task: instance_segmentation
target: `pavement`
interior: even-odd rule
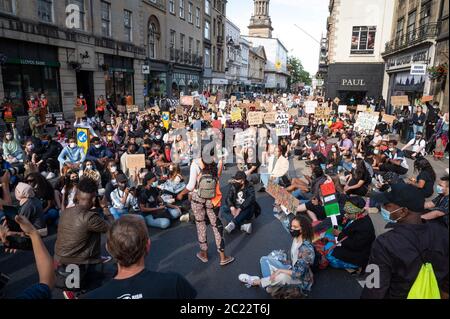
[[[266,193],[257,193],[257,200],[262,208],[262,213],[253,223],[253,231],[250,236],[236,229],[231,235],[225,234],[226,254],[236,257],[235,262],[224,267],[219,266],[219,259],[216,250],[212,230],[208,226],[209,262],[205,265],[194,256],[198,251],[196,229],[194,223],[181,223],[177,221],[170,229],[164,230],[149,229],[152,244],[150,252],[146,259],[146,267],[155,271],[181,273],[197,289],[199,299],[266,299],[271,297],[260,288],[247,288],[238,281],[238,275],[244,273],[255,275],[260,275],[259,259],[274,250],[282,249],[289,250],[292,240],[278,219],[273,216],[272,209],[274,200]],[[310,299],[358,299],[362,289],[355,278],[343,270],[326,269],[319,272],[315,275],[315,281]],[[11,280],[5,289],[6,298],[12,298],[28,286],[38,282],[38,277],[32,252],[20,252],[14,255],[9,255],[0,250],[0,271],[9,275]],[[221,180],[222,190],[226,196],[229,186],[227,182],[234,174],[237,168],[233,167],[225,171]],[[378,235],[384,231],[384,222],[379,214],[370,214]],[[304,161],[300,162],[293,158],[291,175],[296,174],[301,176],[305,171]],[[444,174],[444,170],[448,167],[448,161],[436,161],[430,159],[439,177]],[[52,235],[45,238],[45,243],[51,254],[53,254],[56,235]],[[106,265],[104,272],[106,280],[114,275],[115,267],[113,263]],[[54,299],[62,299],[62,292],[56,289],[53,294]],[[413,174],[411,162],[409,174]],[[184,175],[189,175],[185,168]]]

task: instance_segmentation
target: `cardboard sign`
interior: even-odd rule
[[[315,111],[318,105],[318,102],[316,101],[307,101],[304,103],[305,109],[305,113],[308,114],[315,114]]]
[[[264,120],[264,113],[262,112],[249,112],[247,116],[248,122],[249,125],[252,126],[262,125]]]
[[[216,96],[210,96],[208,100],[209,103],[211,104],[215,104],[217,99]]]
[[[379,112],[362,112],[358,114],[358,116],[357,120],[354,126],[354,131],[359,132],[363,131],[370,134],[374,131],[376,126],[377,126],[379,118]]]
[[[186,126],[184,122],[172,122],[171,124],[173,129],[184,129]]]
[[[247,130],[242,132],[237,133],[235,136],[235,146],[240,147],[248,148],[251,147],[256,146],[256,131],[251,130]]]
[[[267,124],[275,124],[276,120],[277,114],[276,112],[269,112],[265,114],[264,118],[264,122]]]
[[[83,107],[74,107],[75,118],[78,119],[78,118],[82,118],[86,116],[86,114]]]
[[[337,97],[332,101],[336,104],[339,105],[340,101],[341,100]]]
[[[193,96],[189,96],[185,95],[185,96],[180,97],[180,104],[183,106],[193,106],[194,104],[194,98]]]
[[[156,114],[160,114],[160,108],[157,106],[155,106],[149,109],[148,110],[148,114],[151,114],[151,110],[154,110]]]
[[[271,195],[276,201],[278,204],[286,208],[288,212],[295,214],[299,205],[300,205],[300,201],[289,193],[286,189],[276,184],[271,181],[269,181],[267,189],[267,193]]]
[[[387,123],[387,124],[391,125],[393,124],[395,120],[397,120],[396,116],[384,114],[382,118],[382,121]]]
[[[347,113],[347,105],[339,105],[338,109],[338,113]]]
[[[367,106],[365,105],[358,105],[357,108],[357,112],[366,112],[367,110]]]
[[[424,103],[429,102],[433,100],[434,96],[424,96],[421,98],[421,102]]]
[[[330,109],[326,106],[320,106],[322,107],[317,107],[315,111],[315,118],[320,119],[328,119],[328,118],[330,114]]]
[[[145,159],[145,155],[143,154],[136,154],[130,155],[132,154],[127,154],[126,159],[126,164],[128,169],[130,173],[134,173],[134,172],[146,167]]]
[[[391,99],[391,104],[394,106],[401,106],[410,105],[408,96],[392,96]]]
[[[289,116],[288,114],[283,112],[279,112],[276,117],[276,123],[275,121],[276,129],[276,135],[279,137],[284,136],[288,136],[290,135]]]
[[[181,106],[177,106],[176,109],[176,114],[179,115],[184,115],[184,108]]]
[[[309,124],[309,118],[305,117],[302,117],[298,119],[298,124],[301,126],[308,126]]]
[[[235,107],[235,108],[232,109],[231,114],[231,121],[234,122],[241,121],[242,119],[242,113],[240,108]]]
[[[298,108],[291,108],[288,110],[288,114],[293,117],[296,118],[298,117],[299,113],[299,112]]]
[[[134,105],[127,105],[126,108],[127,108],[127,112],[130,113],[138,113],[139,111],[139,110],[138,106]]]
[[[224,109],[225,109],[227,104],[226,101],[220,101],[219,106],[219,108],[223,110]]]
[[[125,113],[126,111],[127,110],[125,105],[118,105],[117,108],[118,112],[121,113]]]

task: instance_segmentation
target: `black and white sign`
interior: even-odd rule
[[[150,66],[148,65],[142,65],[142,74],[150,74]]]
[[[410,75],[424,75],[426,74],[427,66],[426,64],[413,64],[411,67]]]

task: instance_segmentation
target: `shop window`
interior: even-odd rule
[[[374,52],[375,41],[376,31],[376,26],[366,27],[368,26],[357,26],[353,27],[351,47],[351,54],[373,54]]]

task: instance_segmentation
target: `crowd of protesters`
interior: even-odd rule
[[[428,155],[448,153],[448,113],[442,114],[437,104],[395,109],[396,120],[390,124],[383,122],[384,105],[367,105],[380,113],[380,121],[372,131],[355,130],[358,113],[355,108],[339,114],[336,102],[315,98],[319,106],[327,104],[331,113],[325,118],[307,114],[304,106],[305,98],[291,95],[267,95],[247,101],[226,100],[209,102],[206,93],[193,97],[194,104],[187,106],[164,104],[131,113],[110,104],[100,97],[96,104],[96,116],[79,118],[55,128],[47,126],[40,107],[30,107],[24,130],[18,131],[14,123],[5,132],[1,150],[0,236],[6,250],[21,249],[16,238],[31,239],[41,283],[24,291],[20,298],[50,298],[53,287],[61,288],[66,298],[140,299],[145,298],[195,298],[196,290],[181,275],[152,272],[146,269],[144,261],[150,249],[149,228],[166,229],[179,222],[193,222],[196,227],[199,249],[196,256],[203,264],[208,262],[207,226],[212,228],[220,266],[233,265],[234,257],[226,254],[225,236],[237,229],[252,234],[252,224],[261,212],[255,192],[264,192],[274,183],[283,187],[300,202],[295,212],[286,212],[286,208],[275,202],[274,215],[279,219],[284,214],[289,215],[287,227],[294,240],[289,251],[274,251],[260,259],[262,277],[241,274],[238,279],[248,286],[260,286],[275,297],[291,298],[308,296],[313,288],[314,276],[326,266],[345,270],[363,276],[367,265],[377,265],[380,270],[380,287],[364,289],[362,298],[406,298],[422,266],[424,251],[428,262],[432,263],[442,297],[448,296],[448,213],[449,176],[437,176]],[[276,134],[274,123],[257,125],[264,133],[248,143],[233,143],[230,148],[221,148],[227,138],[226,129],[255,129],[246,122],[250,111],[287,112],[292,108],[298,110],[298,115],[289,115],[289,134]],[[341,214],[337,217],[338,225],[333,225],[325,210],[320,186],[330,182],[334,184]],[[101,266],[112,262],[117,263],[118,271],[113,279],[98,289],[87,291]],[[81,272],[81,286],[73,290],[64,283],[69,274],[67,265],[79,265]],[[369,212],[380,214],[391,230],[377,237]],[[236,157],[238,171],[230,182],[221,179],[224,170],[230,169],[228,160]],[[54,259],[47,252],[41,238],[56,233]],[[90,138],[88,150],[80,146],[76,133],[78,128],[88,129]],[[129,169],[127,157],[144,154],[145,167]],[[308,168],[293,175],[293,161],[303,161]],[[211,135],[215,136],[221,147],[206,151]],[[239,120],[233,120],[232,112],[240,105],[242,111]],[[231,182],[228,194],[222,194],[221,187]],[[102,236],[106,236],[106,254],[102,254]],[[183,176],[181,168],[189,166],[189,175]],[[306,118],[308,122],[300,125],[299,118]],[[77,103],[84,107],[81,95]]]

